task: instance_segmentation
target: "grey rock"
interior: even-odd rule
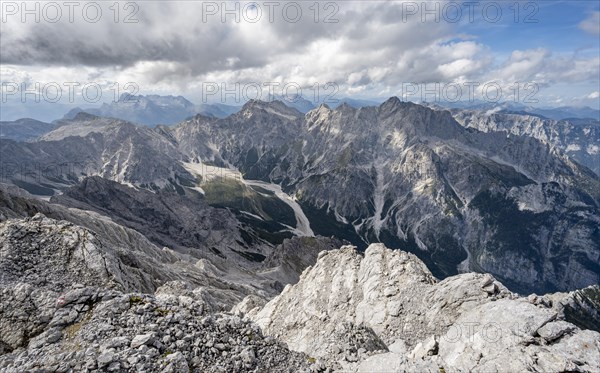
[[[447,371],[468,372],[507,371],[555,371],[570,370],[595,371],[600,368],[600,333],[582,329],[565,320],[560,310],[548,305],[562,303],[546,301],[536,304],[509,291],[491,276],[471,273],[454,276],[441,281],[435,279],[420,260],[408,253],[388,249],[380,244],[371,244],[362,256],[352,247],[343,247],[320,256],[316,264],[303,273],[299,282],[288,287],[260,310],[248,314],[265,332],[286,342],[291,349],[322,358],[330,366],[337,366],[346,371],[378,371],[403,372],[438,371],[441,366]],[[342,325],[364,325],[359,343],[347,345],[347,336],[356,333],[348,326],[342,334],[334,332]],[[368,341],[380,340],[382,348],[369,347]],[[385,292],[393,284],[399,289],[393,296]],[[339,355],[336,346],[346,346],[344,355]],[[542,298],[564,298],[561,294],[549,295]],[[578,343],[586,347],[573,352]],[[495,286],[493,298],[487,289]],[[367,353],[358,353],[362,347]],[[366,338],[370,330],[374,335]]]
[[[97,363],[100,368],[104,367],[110,364],[115,360],[115,356],[113,352],[108,351],[99,355],[97,359]]]
[[[418,343],[410,354],[410,358],[415,359],[422,359],[429,356],[437,355],[438,349],[438,342],[436,336],[432,335],[432,336],[423,341]]]
[[[153,334],[149,333],[149,334],[136,335],[131,342],[130,347],[133,348],[138,348],[139,346],[146,345],[150,346],[151,345],[155,342],[155,337]]]
[[[518,136],[530,136],[564,152],[578,162],[588,167],[600,176],[600,154],[597,149],[600,145],[600,124],[597,119],[579,120],[572,119],[564,120],[555,120],[534,115],[524,114],[481,111],[477,110],[451,110],[453,117],[462,125],[468,128],[473,128],[485,132],[503,132]]]
[[[560,321],[551,322],[543,326],[537,330],[537,334],[548,342],[552,342],[559,338],[563,337],[564,335],[572,332],[576,330],[576,326],[568,322],[559,320]]]

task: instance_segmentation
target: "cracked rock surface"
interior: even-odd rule
[[[271,337],[264,337],[256,324],[238,317],[214,311],[214,305],[201,287],[194,288],[184,281],[170,281],[159,287],[154,294],[131,292],[135,284],[143,283],[148,273],[126,266],[90,231],[67,222],[54,220],[39,214],[32,218],[7,220],[0,225],[0,372],[42,371],[73,372],[87,371],[180,372],[196,371],[201,372],[279,371],[284,372],[318,371],[320,366],[303,354],[288,350],[285,345]]]
[[[387,248],[380,244],[371,244],[363,255],[350,246],[321,254],[316,264],[305,271],[297,284],[287,286],[282,293],[262,307],[257,307],[247,312],[246,316],[257,323],[265,333],[286,342],[291,349],[319,357],[340,370],[362,372],[439,372],[442,367],[445,371],[474,372],[511,372],[524,371],[547,372],[573,371],[592,372],[600,370],[600,333],[579,327],[565,319],[565,307],[574,303],[573,296],[562,294],[544,296],[542,302],[536,297],[525,298],[510,292],[490,275],[467,273],[437,281],[421,261],[412,254]],[[599,295],[598,286],[586,289]],[[341,325],[344,333],[337,333]]]

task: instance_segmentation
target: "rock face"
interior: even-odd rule
[[[51,202],[84,210],[93,211],[110,217],[115,221],[136,230],[158,245],[169,247],[197,258],[209,258],[214,262],[229,261],[233,263],[248,262],[245,258],[253,255],[257,258],[253,263],[259,263],[271,252],[272,246],[261,244],[251,227],[243,226],[230,211],[209,206],[199,193],[188,189],[186,194],[163,190],[155,193],[145,190],[139,190],[99,177],[85,178],[78,186],[67,189],[63,195],[52,197]],[[255,238],[255,242],[245,242],[244,237],[248,240]]]
[[[127,289],[127,283],[144,283],[142,279],[126,278],[134,272],[120,267],[115,258],[108,255],[102,244],[91,232],[66,222],[54,221],[39,214],[27,220],[10,220],[0,225],[0,255],[2,259],[0,263],[1,284],[9,284],[24,281],[34,284],[52,283],[59,289],[76,282],[91,285],[95,284],[109,288]]]
[[[167,249],[161,250],[147,241],[141,242],[126,236],[140,233],[103,221],[103,216],[92,214],[91,220],[100,221],[95,225],[85,222],[100,233],[64,221],[54,220],[39,213],[30,218],[15,217],[27,210],[43,209],[50,213],[73,218],[79,212],[28,199],[25,192],[16,193],[9,188],[3,190],[0,208],[3,218],[11,214],[10,219],[0,222],[0,372],[43,371],[113,371],[210,372],[275,371],[288,372],[317,371],[323,367],[301,353],[291,352],[281,343],[263,335],[257,326],[232,315],[219,313],[249,293],[261,299],[269,294],[257,274],[237,277],[237,283],[224,273],[218,279],[208,260],[195,264],[184,256]],[[124,254],[114,238],[131,251]],[[126,246],[134,241],[140,246]]]
[[[347,371],[370,372],[441,371],[487,372],[492,371],[597,371],[600,367],[600,333],[590,330],[584,330],[565,320],[565,296],[557,295],[555,300],[537,301],[533,297],[521,299],[488,274],[461,274],[438,282],[419,259],[407,252],[390,250],[379,244],[371,244],[363,256],[350,246],[321,254],[316,264],[304,272],[297,284],[287,286],[282,293],[264,306],[248,311],[247,317],[256,322],[265,333],[286,342],[291,349],[319,357]]]
[[[174,145],[150,128],[137,126],[132,123],[110,118],[101,118],[85,113],[79,113],[74,119],[58,122],[56,129],[42,136],[38,141],[29,143],[20,143],[9,140],[0,141],[0,152],[2,156],[2,181],[10,182],[38,195],[54,195],[57,191],[77,183],[82,176],[97,175],[123,183],[130,183],[134,180],[149,189],[172,188],[174,183],[186,184],[186,180],[193,181],[193,177],[179,164],[180,154]]]
[[[362,248],[371,242],[381,242],[391,247],[401,247],[418,255],[439,278],[467,271],[490,272],[514,290],[525,293],[575,289],[598,283],[597,260],[600,249],[596,235],[600,214],[598,210],[600,181],[597,176],[535,138],[523,136],[508,136],[500,131],[486,133],[462,127],[448,111],[438,111],[392,98],[377,107],[354,108],[344,104],[333,110],[324,105],[303,115],[280,103],[249,102],[236,114],[220,120],[197,117],[169,129],[181,150],[191,158],[208,159],[217,164],[230,164],[241,170],[245,177],[278,183],[290,194],[295,195],[307,216],[315,233],[343,238]]]
[[[17,141],[32,141],[54,129],[54,125],[49,123],[42,122],[29,118],[24,118],[13,121],[0,121],[0,138],[5,139],[9,139]]]
[[[247,295],[252,294],[264,300],[278,294],[286,283],[297,280],[302,270],[316,261],[318,251],[339,246],[341,241],[320,237],[292,238],[280,246],[267,247],[272,251],[260,262],[248,260],[232,251],[236,230],[227,231],[220,220],[210,221],[211,213],[205,214],[201,209],[213,209],[201,204],[191,205],[200,209],[197,214],[206,218],[194,228],[206,226],[213,230],[212,235],[220,234],[223,240],[214,240],[214,246],[206,246],[199,240],[194,245],[169,248],[157,245],[157,236],[150,233],[153,222],[130,213],[137,210],[133,202],[138,200],[116,195],[116,199],[129,205],[121,214],[112,214],[114,218],[87,210],[66,207],[36,199],[21,189],[0,183],[0,226],[5,229],[1,242],[12,255],[0,258],[0,264],[9,268],[15,268],[14,277],[20,277],[20,260],[28,258],[34,261],[51,237],[54,247],[61,247],[70,242],[69,247],[76,248],[92,240],[94,247],[111,267],[108,272],[117,277],[123,291],[153,292],[167,281],[184,281],[198,290],[212,310],[228,310]],[[72,257],[71,251],[48,251],[59,263]],[[31,270],[32,275],[38,270],[40,278],[45,278],[40,274],[48,272],[48,277],[54,276],[50,268],[37,261],[41,267]],[[62,242],[62,232],[71,231],[76,232],[65,238],[74,237],[72,241]],[[229,255],[226,259],[214,254],[211,247]],[[161,216],[160,206],[152,203],[148,207],[154,206],[157,211],[151,212],[156,216]],[[29,253],[32,249],[38,254],[21,257],[20,252]],[[66,280],[67,284],[83,281],[75,278]],[[172,234],[167,237],[173,240],[183,235]],[[276,253],[281,252],[292,253],[288,258]],[[227,211],[221,210],[216,216],[228,215]],[[97,284],[96,278],[90,278],[90,284]],[[175,226],[176,215],[170,219]],[[94,209],[105,214],[106,210]],[[24,236],[21,232],[30,232]],[[140,232],[148,234],[147,238]]]
[[[484,132],[462,126],[450,113],[391,98],[377,107],[354,108],[345,103],[334,109],[323,105],[304,114],[279,102],[249,101],[239,112],[222,119],[198,116],[171,127],[148,128],[121,121],[80,113],[31,144],[0,139],[0,155],[3,161],[2,179],[40,195],[55,195],[93,175],[149,191],[167,191],[186,196],[203,188],[192,166],[211,164],[254,181],[255,187],[236,182],[208,183],[204,198],[211,206],[230,209],[240,221],[259,233],[260,239],[276,245],[298,233],[299,215],[307,220],[303,232],[348,240],[362,249],[374,241],[410,251],[423,260],[438,279],[469,271],[490,273],[518,293],[568,291],[599,283],[600,177],[579,164],[548,143],[531,136],[510,136],[501,131]],[[199,241],[192,236],[198,232],[185,224],[187,215],[165,214],[174,218],[179,231],[168,232],[177,240]],[[67,205],[86,204],[95,211],[104,207],[74,191],[61,200]],[[131,201],[150,200],[140,194],[120,193]],[[258,250],[242,250],[242,255],[266,254]],[[268,183],[277,191],[260,188],[258,180]],[[102,214],[114,215],[115,200]],[[154,235],[164,241],[163,226]],[[126,211],[130,217],[139,217],[139,211]],[[166,197],[152,205],[170,203]]]
[[[285,241],[258,266],[246,267],[229,261],[223,270],[209,258],[199,258],[154,245],[140,233],[97,213],[39,201],[16,187],[0,185],[0,372],[40,371],[281,372],[345,372],[466,371],[597,371],[600,367],[600,334],[596,331],[600,290],[597,286],[566,294],[550,294],[520,298],[488,274],[467,273],[438,281],[416,255],[386,248],[381,244],[370,245],[363,256],[351,245],[332,250],[340,241],[315,237],[297,237]],[[282,293],[269,301],[284,285],[294,283],[305,266],[297,284],[285,286]]]
[[[454,118],[462,125],[468,128],[473,128],[483,132],[495,132],[499,131],[518,136],[529,136],[537,139],[565,153],[578,162],[594,171],[598,175],[600,175],[600,121],[592,119],[553,120],[533,115],[528,115],[471,110],[460,110],[456,109],[451,111]]]

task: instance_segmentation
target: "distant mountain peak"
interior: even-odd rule
[[[90,121],[95,120],[100,118],[101,117],[82,111],[81,111],[76,114],[75,115],[71,121]]]
[[[300,118],[304,116],[304,114],[294,108],[288,106],[283,102],[279,100],[270,101],[270,102],[260,100],[256,100],[252,99],[247,102],[242,108],[240,112],[246,115],[259,111],[264,111],[269,113],[287,117],[292,120],[292,117]]]
[[[205,104],[196,105],[191,102],[182,96],[138,95],[132,95],[125,93],[120,96],[119,100],[115,102],[105,103],[98,107],[85,109],[77,108],[73,109],[64,115],[63,119],[71,119],[75,118],[76,114],[83,111],[101,117],[117,118],[123,120],[148,126],[176,124],[192,117],[199,113],[206,116],[223,118],[238,111],[239,107],[221,104]]]
[[[401,108],[418,107],[426,108],[425,107],[411,102],[405,101],[401,101],[397,96],[392,96],[381,104],[379,107],[379,111],[384,112],[392,112],[397,110]]]

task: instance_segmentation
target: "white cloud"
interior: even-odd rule
[[[586,19],[579,24],[579,28],[590,34],[600,36],[600,11],[595,11],[590,14]]]
[[[336,2],[338,23],[323,23],[323,18],[328,12],[321,8],[319,22],[315,23],[310,8],[312,2],[302,3],[304,15],[298,23],[285,22],[280,9],[275,12],[275,21],[270,23],[265,13],[258,23],[222,21],[218,15],[208,17],[206,22],[202,21],[203,6],[201,2],[178,1],[158,2],[139,2],[138,24],[115,23],[107,4],[102,22],[21,23],[17,18],[3,24],[1,45],[2,79],[20,81],[97,81],[103,84],[136,82],[143,93],[197,94],[204,82],[232,83],[263,82],[295,82],[304,87],[334,82],[339,84],[343,94],[387,95],[398,94],[401,83],[497,81],[506,86],[519,82],[536,81],[540,86],[598,80],[600,59],[596,57],[586,58],[555,53],[543,48],[513,51],[505,61],[498,61],[493,48],[462,32],[459,25],[442,22],[421,22],[419,15],[403,21],[401,1],[366,1]],[[596,12],[579,25],[588,32],[598,29],[600,12]]]

